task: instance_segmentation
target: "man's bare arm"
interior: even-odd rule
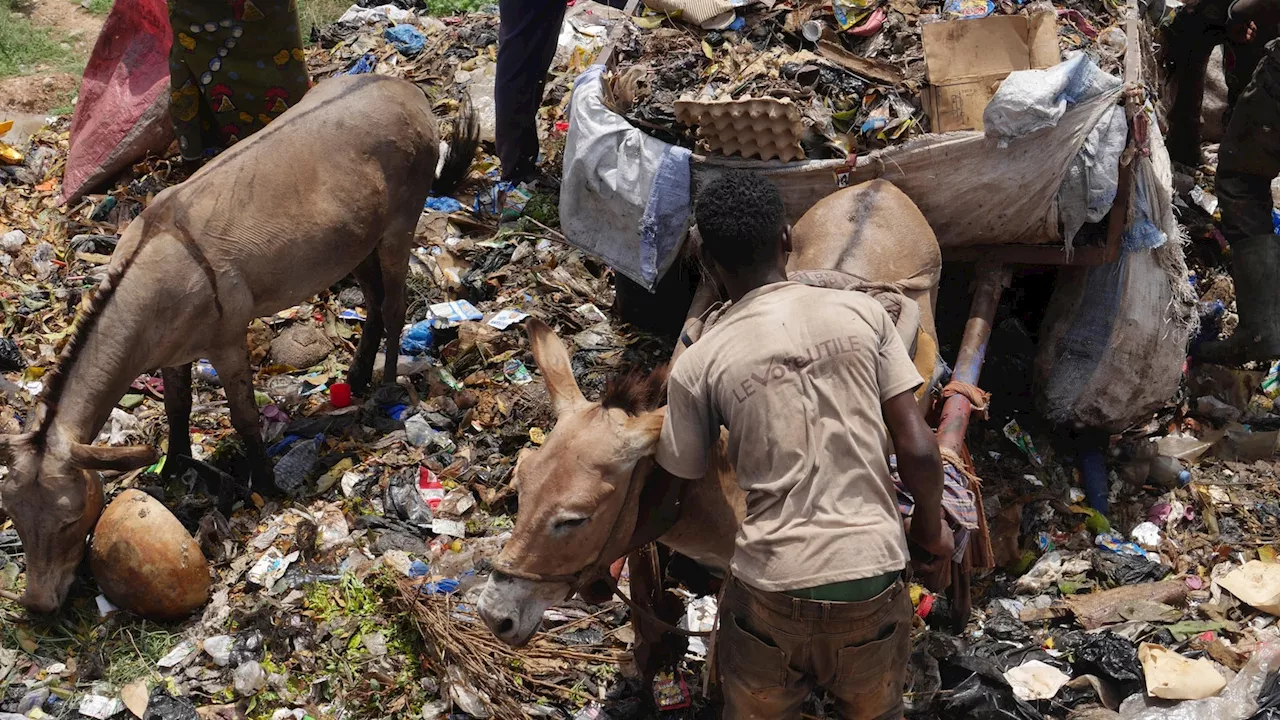
[[[944,528],[941,503],[943,484],[943,469],[940,455],[934,434],[923,418],[913,393],[903,392],[883,403],[882,410],[896,452],[899,475],[916,502],[910,530],[912,540],[936,556],[948,556],[954,540]]]

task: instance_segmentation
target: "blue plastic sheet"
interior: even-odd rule
[[[464,210],[465,206],[459,201],[452,197],[445,196],[441,197],[433,197],[427,197],[424,207],[425,209],[438,212],[451,213]]]
[[[363,55],[345,74],[350,75],[366,74],[372,71],[376,65],[376,57],[372,51]]]
[[[401,352],[408,355],[420,355],[425,353],[433,346],[432,320],[425,320],[416,323],[407,330],[401,341]]]
[[[429,582],[422,585],[420,591],[424,594],[446,595],[457,591],[459,587],[459,581],[452,579],[446,579],[436,582]]]
[[[385,29],[382,36],[390,42],[397,51],[406,56],[413,56],[422,51],[426,37],[415,27],[407,24],[401,24]]]

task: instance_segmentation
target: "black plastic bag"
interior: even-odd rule
[[[1165,578],[1173,570],[1169,567],[1138,556],[1096,551],[1090,559],[1094,572],[1116,587],[1127,586],[1159,581]]]
[[[1074,668],[1078,674],[1092,674],[1119,683],[1137,682],[1143,678],[1142,670],[1135,647],[1131,642],[1112,632],[1103,632],[1086,636],[1076,651],[1076,661]]]
[[[156,687],[151,692],[146,709],[143,715],[143,720],[198,720],[199,716],[193,703],[185,698],[172,696],[162,687]]]
[[[1258,711],[1248,720],[1280,720],[1280,673],[1272,673],[1264,684],[1258,698]]]

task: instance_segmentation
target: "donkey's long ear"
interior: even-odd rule
[[[71,446],[71,462],[80,469],[126,471],[154,464],[158,459],[158,453],[154,448],[146,446],[105,447],[76,443]]]
[[[537,364],[544,377],[556,416],[561,415],[577,406],[586,402],[577,384],[572,371],[568,350],[561,339],[543,321],[532,317],[525,324],[531,343],[532,353]]]

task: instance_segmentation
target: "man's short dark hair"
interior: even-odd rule
[[[739,270],[767,263],[775,257],[786,227],[785,211],[781,194],[773,182],[759,174],[740,170],[729,170],[703,187],[696,200],[695,216],[703,250],[709,257],[726,270]]]

